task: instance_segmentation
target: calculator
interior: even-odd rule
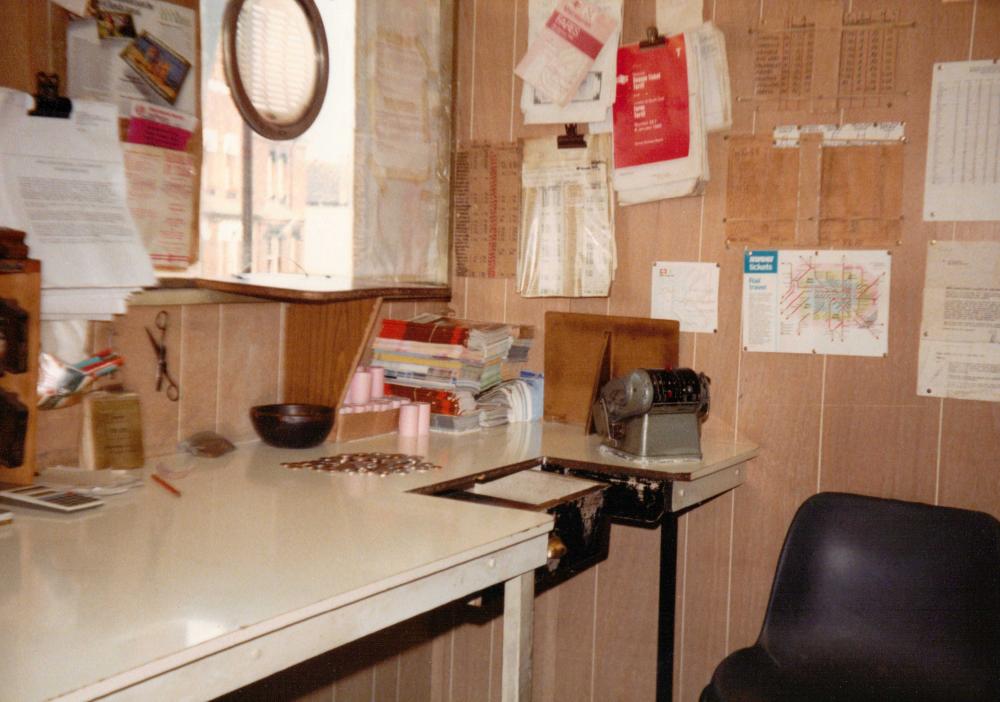
[[[98,498],[72,491],[48,486],[43,484],[38,484],[10,489],[0,490],[0,501],[26,506],[51,510],[61,512],[74,512],[103,505],[104,501]]]

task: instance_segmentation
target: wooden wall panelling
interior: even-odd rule
[[[646,29],[651,26],[655,26],[656,22],[655,0],[623,0],[624,9],[623,23],[621,37],[621,44],[631,44],[646,38]]]
[[[830,356],[827,364],[821,489],[838,489],[897,498],[935,502],[938,498],[938,438],[941,425],[940,400],[920,397],[915,392],[923,284],[927,241],[948,236],[954,225],[922,222],[923,188],[932,69],[934,61],[962,59],[967,51],[971,19],[966,12],[939,4],[919,3],[900,7],[902,21],[911,19],[916,25],[901,32],[898,83],[907,93],[895,99],[895,115],[906,114],[902,202],[903,219],[899,244],[893,247],[889,355],[884,359]],[[878,109],[845,109],[845,121],[859,121],[879,118]],[[857,4],[858,11],[875,10],[876,3]]]
[[[655,698],[657,651],[659,548],[659,530],[639,528],[612,524],[608,559],[597,565],[596,626],[595,636],[593,700],[651,700]]]
[[[1000,58],[1000,32],[997,32],[997,28],[1000,24],[1000,4],[994,0],[977,2],[973,9],[976,14],[975,23],[970,41],[971,54],[970,59],[991,59]]]
[[[598,589],[599,569],[595,567],[579,574],[570,580],[544,594],[553,605],[547,614],[554,632],[552,639],[546,642],[550,647],[546,661],[551,668],[545,673],[550,680],[547,699],[557,702],[576,699],[580,700],[597,699],[593,695],[593,687],[601,662],[596,659],[596,631],[595,602]]]
[[[718,330],[715,334],[695,334],[692,363],[696,370],[706,373],[712,380],[712,414],[735,428],[740,355],[741,312],[740,305],[733,303],[741,298],[743,256],[741,247],[730,247],[725,240],[725,224],[727,161],[728,143],[722,134],[709,137],[709,160],[712,177],[706,187],[700,244],[699,260],[717,263],[720,267],[719,285]],[[689,335],[682,334],[682,353],[684,337]]]
[[[52,72],[56,67],[51,59],[49,31],[51,10],[49,0],[3,0],[0,6],[4,19],[4,37],[5,49],[0,55],[0,85],[28,92],[34,92],[36,71]],[[65,74],[60,75],[65,86]]]
[[[179,401],[178,414],[178,437],[182,439],[198,431],[215,430],[217,424],[219,396],[220,334],[221,305],[186,305],[181,307],[180,366],[176,370],[176,377],[183,391]]]
[[[978,225],[925,224],[920,221],[930,68],[934,61],[967,59],[970,44],[998,41],[985,24],[998,13],[994,3],[904,3],[900,0],[853,0],[840,6],[858,11],[894,10],[917,26],[900,32],[898,85],[907,94],[888,104],[841,110],[760,110],[751,99],[754,67],[750,29],[763,17],[784,15],[785,3],[755,0],[721,0],[706,7],[726,34],[734,94],[734,134],[769,135],[774,125],[904,119],[909,140],[904,157],[904,244],[893,248],[893,304],[889,359],[742,353],[740,345],[741,247],[725,245],[724,224],[728,148],[721,135],[710,137],[711,178],[704,198],[618,209],[616,214],[621,260],[607,309],[614,314],[647,316],[649,307],[649,264],[658,258],[720,262],[720,333],[681,336],[680,356],[713,377],[713,412],[762,445],[762,455],[752,463],[745,486],[682,517],[678,559],[678,616],[683,616],[675,672],[681,699],[692,700],[725,650],[750,644],[758,634],[778,552],[792,515],[806,497],[827,485],[902,496],[927,494],[936,484],[941,501],[1000,512],[989,456],[997,454],[998,414],[991,404],[917,398],[913,391],[916,338],[920,299],[925,243],[933,238],[997,236],[996,230]],[[647,602],[646,616],[655,609],[657,533],[615,526],[611,560],[538,598],[535,625],[535,698],[544,700],[650,698],[656,669],[628,658],[631,652],[650,657],[654,643],[632,647],[636,632],[627,628],[637,608],[625,596]],[[460,0],[456,105],[456,138],[502,140],[558,133],[559,127],[523,126],[519,112],[520,80],[512,80],[508,68],[526,48],[527,0],[497,4],[487,0]],[[525,299],[515,294],[513,282],[458,279],[452,303],[463,316],[534,323],[540,332],[546,310],[600,312],[601,300]],[[470,635],[452,631],[428,642],[439,670],[434,700],[460,700],[458,689],[446,683],[464,664],[449,657]],[[653,0],[626,1],[624,42],[637,41],[653,18]],[[487,687],[459,685],[486,699],[495,695],[496,658],[487,675],[473,676]],[[472,640],[480,652],[496,646],[498,630],[492,624]],[[865,451],[873,430],[885,435],[883,449]],[[597,648],[587,641],[587,620],[596,617]],[[935,470],[936,426],[942,430],[940,470]],[[544,336],[538,335],[533,362],[539,369]],[[593,686],[587,661],[594,657]]]
[[[684,556],[678,566],[679,579],[678,588],[680,605],[676,613],[677,631],[675,649],[678,653],[675,663],[675,700],[696,700],[718,664],[727,653],[727,631],[730,587],[732,583],[730,569],[732,496],[726,493],[685,514],[678,552]]]
[[[220,323],[218,432],[234,441],[257,439],[249,417],[248,409],[253,406],[278,402],[280,396],[279,377],[281,326],[281,306],[275,303],[221,304],[220,311]]]
[[[375,328],[382,302],[380,298],[320,304],[297,303],[286,305],[283,354],[284,378],[281,396],[285,402],[315,403],[339,406],[351,374],[365,351],[369,336]]]
[[[797,208],[794,246],[788,248],[804,248],[817,246],[819,242],[819,227],[821,179],[821,137],[817,134],[801,135],[798,151],[799,156]]]
[[[493,641],[493,619],[486,621],[462,621],[463,616],[452,632],[452,638],[450,700],[457,702],[468,700],[490,700],[490,688],[493,665],[499,666],[501,657],[499,650],[494,650]]]
[[[753,66],[754,55],[751,31],[761,12],[761,0],[728,0],[713,4],[713,21],[725,34],[727,57],[730,69],[733,122],[731,133],[738,134],[753,133],[756,116],[756,103],[752,100],[754,84],[753,71],[745,68]]]
[[[816,490],[822,384],[822,358],[788,354],[742,353],[738,425],[740,433],[754,438],[761,446],[761,453],[749,469],[747,482],[736,491],[732,578],[739,586],[733,589],[731,599],[730,648],[752,644],[758,634],[778,554],[793,513],[802,501]]]
[[[1000,403],[948,399],[942,401],[942,437],[939,485],[939,502],[946,505],[985,511],[997,515],[1000,502],[1000,473],[997,458],[1000,453]]]
[[[816,491],[816,468],[820,404],[767,404],[748,399],[741,402],[740,431],[754,438],[761,446],[761,453],[748,469],[748,481],[734,492],[732,580],[733,586],[730,599],[729,650],[753,644],[759,632],[779,551],[792,516],[801,503]],[[797,378],[787,377],[776,381],[794,388]]]
[[[467,68],[460,66],[458,76],[467,78],[469,85],[457,95],[456,114],[465,123],[457,126],[457,144],[479,141],[501,142],[511,140],[511,109],[512,105],[516,3],[463,0],[458,3],[458,27],[461,56],[471,55],[471,65]],[[490,700],[492,681],[500,667],[499,651],[493,651],[495,622],[490,621],[483,623],[462,623],[452,632],[449,700]],[[501,279],[454,277],[452,287],[461,289],[457,299],[461,306],[455,312],[468,319],[508,321],[505,312],[508,286],[512,281]]]
[[[850,492],[931,503],[935,502],[935,472],[939,417],[938,402],[919,405],[825,405],[824,410],[824,426],[820,490]]]

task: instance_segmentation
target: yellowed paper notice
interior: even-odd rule
[[[192,263],[192,230],[195,175],[194,157],[185,152],[143,145],[123,143],[128,205],[154,266],[161,269],[185,269]]]
[[[498,278],[514,277],[516,270],[518,229],[520,221],[521,183],[521,146],[516,143],[504,144],[474,144],[458,151],[453,179],[454,214],[454,242],[457,276]]]

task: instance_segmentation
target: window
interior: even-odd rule
[[[224,277],[236,273],[301,273],[349,276],[364,280],[444,283],[448,280],[449,178],[451,149],[450,124],[453,0],[383,0],[357,3],[353,0],[315,0],[324,23],[330,55],[327,94],[317,120],[302,136],[290,141],[274,141],[261,137],[245,125],[234,105],[224,76],[220,39],[226,0],[202,0],[203,129],[218,150],[205,149],[202,177],[201,222],[201,259],[193,274]]]
[[[324,105],[314,124],[301,136],[291,141],[273,141],[256,134],[243,121],[233,103],[223,70],[220,29],[227,0],[205,0],[201,3],[203,60],[203,156],[201,214],[201,259],[192,272],[202,276],[215,277],[244,272],[297,272],[351,276],[353,219],[352,194],[354,159],[354,43],[355,7],[354,0],[316,0],[325,25],[330,52],[330,73]]]

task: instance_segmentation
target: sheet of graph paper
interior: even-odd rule
[[[933,70],[924,195],[924,221],[971,221],[1000,220],[1000,108],[1000,64],[990,60],[936,63]]]
[[[1000,401],[1000,241],[940,241],[928,246],[920,342],[917,388],[918,395],[989,401]]]
[[[522,217],[518,263],[518,292],[524,297],[567,296],[572,297],[607,296],[616,265],[611,192],[609,177],[611,141],[607,135],[590,135],[587,148],[559,149],[553,137],[525,140],[522,170]]]

